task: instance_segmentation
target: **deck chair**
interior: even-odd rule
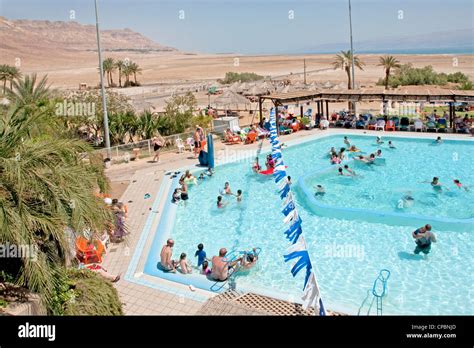
[[[399,130],[402,131],[407,131],[409,130],[410,122],[408,117],[402,117],[400,120]]]
[[[105,248],[102,242],[96,239],[91,242],[83,236],[79,236],[76,240],[75,244],[76,248],[76,256],[79,261],[85,264],[94,263],[102,263],[102,256],[105,251]]]
[[[186,143],[188,146],[191,152],[193,152],[195,147],[194,143],[194,139],[192,137],[188,137],[190,138],[187,138]]]
[[[432,121],[428,121],[426,124],[426,131],[429,132],[437,132],[437,130],[436,123]]]
[[[419,131],[423,132],[425,127],[424,126],[422,121],[420,120],[416,120],[414,123],[414,128],[415,132]]]
[[[444,118],[440,118],[437,123],[437,128],[438,132],[442,132],[443,133],[447,131],[447,120]]]
[[[249,132],[246,137],[245,144],[250,144],[255,143],[255,142],[257,138],[257,133],[255,132]]]
[[[184,151],[185,147],[185,146],[182,139],[178,137],[175,142],[179,153],[182,153]]]
[[[376,124],[375,127],[375,131],[380,130],[384,131],[385,129],[385,120],[381,119],[379,119]]]
[[[386,125],[385,128],[386,131],[395,131],[396,129],[395,124],[393,120],[388,120]]]

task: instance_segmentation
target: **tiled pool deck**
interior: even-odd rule
[[[193,159],[189,151],[179,154],[175,153],[163,154],[161,158],[161,163],[148,163],[149,159],[142,159],[137,162],[116,165],[106,171],[111,181],[129,180],[130,184],[122,196],[120,200],[128,205],[129,210],[127,222],[130,232],[126,242],[118,244],[112,244],[104,261],[104,267],[112,274],[120,273],[122,278],[115,286],[124,305],[124,311],[126,315],[199,315],[207,312],[201,310],[206,300],[217,295],[196,288],[192,292],[187,286],[143,274],[142,270],[156,230],[160,220],[162,210],[166,201],[169,196],[168,191],[172,181],[164,173],[178,169],[195,167],[198,159]],[[337,129],[303,131],[281,137],[282,141],[286,143],[299,142],[333,134],[381,134],[381,132],[357,130]],[[215,154],[226,148],[238,152],[243,151],[256,150],[258,145],[224,145],[216,140],[215,145]],[[389,132],[385,135],[409,137],[424,137],[431,138],[435,137],[437,133]],[[472,139],[471,135],[441,134],[444,139]],[[151,198],[143,199],[146,193],[150,194]],[[264,148],[269,146],[268,142],[264,142]]]

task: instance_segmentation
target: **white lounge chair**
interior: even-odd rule
[[[194,143],[194,139],[192,137],[188,137],[190,138],[187,138],[186,142],[189,147],[190,151],[193,152],[195,147]]]
[[[376,131],[379,130],[385,131],[385,120],[378,120],[375,126],[375,129]]]
[[[183,140],[182,139],[178,137],[176,140],[176,145],[178,149],[178,152],[181,153],[184,151],[185,147],[183,143]]]
[[[416,133],[419,129],[422,133],[424,129],[424,125],[422,121],[420,120],[416,120],[414,123],[414,129]]]

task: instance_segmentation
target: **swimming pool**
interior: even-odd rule
[[[472,282],[474,239],[471,231],[447,230],[438,231],[435,224],[433,227],[439,241],[427,258],[413,255],[414,243],[411,237],[412,227],[316,215],[307,201],[298,195],[297,199],[303,223],[303,230],[326,308],[353,314],[357,313],[380,270],[385,267],[391,271],[388,295],[384,300],[384,314],[474,314]],[[283,255],[288,245],[283,233],[284,227],[280,210],[281,204],[273,180],[252,173],[249,162],[228,164],[217,167],[215,176],[190,189],[190,198],[185,206],[167,206],[173,212],[166,222],[159,226],[144,270],[146,274],[163,277],[162,273],[156,267],[159,257],[158,253],[164,239],[170,236],[175,240],[175,258],[182,252],[186,252],[190,261],[195,261],[193,256],[198,243],[203,243],[209,257],[215,255],[221,246],[229,249],[246,250],[257,246],[263,249],[257,266],[248,273],[237,275],[237,288],[277,294],[298,299],[302,294],[303,274],[294,279],[289,271],[290,265],[283,261]],[[466,219],[472,217],[472,191],[461,195],[449,182],[455,177],[466,183],[474,183],[469,157],[473,144],[469,141],[446,142],[438,146],[431,146],[428,140],[393,138],[396,150],[388,150],[384,144],[382,149],[387,165],[372,169],[354,168],[364,176],[357,179],[358,185],[342,184],[327,174],[319,175],[330,167],[326,154],[330,146],[343,147],[343,136],[336,135],[284,148],[284,158],[296,189],[298,179],[309,175],[309,182],[322,182],[328,192],[325,198],[328,204],[350,207],[367,207],[369,200],[372,209],[379,211],[397,211],[397,198],[409,190],[415,198],[414,210],[419,213]],[[244,201],[238,204],[232,198],[225,209],[216,209],[216,198],[225,181],[230,181],[233,192],[240,188],[244,193]],[[432,196],[430,184],[418,184],[437,175],[457,196]],[[201,288],[208,288],[213,284],[200,275],[169,275],[165,278],[184,282],[188,280]],[[360,148],[369,152],[376,150],[374,137],[350,135],[350,139]],[[439,208],[428,206],[422,210],[417,203],[425,201],[425,193],[433,204],[440,203]],[[456,209],[444,207],[447,203],[456,205]],[[369,189],[373,197],[364,197]],[[361,314],[368,312],[365,306]]]

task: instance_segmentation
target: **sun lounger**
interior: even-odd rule
[[[400,119],[400,123],[399,130],[402,131],[407,131],[409,130],[410,122],[408,117],[403,117]]]

